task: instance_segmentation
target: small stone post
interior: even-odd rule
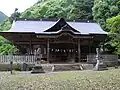
[[[10,61],[10,71],[12,75],[13,65],[13,61]]]
[[[13,71],[12,73],[13,67],[13,65],[12,54],[10,51],[8,55],[9,55],[10,67],[10,71],[12,75]]]

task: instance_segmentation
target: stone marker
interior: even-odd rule
[[[103,70],[107,70],[107,68],[105,64],[103,62],[104,59],[101,57],[99,52],[100,52],[99,48],[96,48],[96,53],[97,51],[96,58],[97,62],[95,66],[94,70],[100,71]]]
[[[41,49],[39,47],[36,51],[35,49],[35,55],[36,59],[35,57],[36,62],[35,66],[33,68],[31,73],[45,73],[41,65],[41,58],[40,57],[41,53],[40,55]]]

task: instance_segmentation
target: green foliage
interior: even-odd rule
[[[14,53],[18,52],[18,50],[15,46],[11,44],[12,43],[1,36],[0,37],[0,53],[1,55],[8,54],[16,54]]]
[[[8,54],[15,54],[17,51],[16,47],[10,44],[5,44],[3,43],[0,47],[0,53],[1,55]]]
[[[7,40],[1,36],[0,37],[0,54],[5,54],[14,53],[16,50],[15,46],[14,46],[10,43],[11,42]],[[11,21],[10,23],[9,19],[6,19],[0,26],[0,31],[5,31],[10,29],[11,27]]]
[[[119,34],[120,30],[120,15],[119,17],[120,13],[120,0],[94,0],[94,7],[92,8],[93,12],[92,11],[94,19],[95,20],[101,24],[102,28],[108,32],[110,32],[109,35],[109,37],[105,40],[107,41],[106,45],[109,50],[110,51],[111,51],[117,54],[120,54],[120,42],[119,44],[120,40],[120,32]]]
[[[0,25],[0,31],[6,31],[10,29],[12,25],[9,19],[9,18],[5,19]]]
[[[119,54],[120,54],[120,15],[117,16],[109,19],[107,19],[107,28],[110,30],[109,33],[110,31],[109,36],[110,40],[109,38],[110,41],[108,43],[115,48],[115,49],[114,53]]]
[[[93,2],[94,4],[93,0],[74,0],[75,4],[74,3],[76,10],[76,17],[77,15],[79,19],[93,19],[93,17],[91,13],[92,13]],[[77,13],[77,11],[78,11],[78,12]]]
[[[94,7],[92,8],[93,12],[94,21],[95,20],[99,22],[99,23],[103,25],[103,28],[105,28],[105,25],[106,19],[110,18],[119,14],[120,14],[120,0],[94,0]]]
[[[33,6],[29,8],[24,12],[21,14],[21,18],[59,18],[61,17],[69,19],[92,19],[92,9],[91,9],[93,5],[93,0],[45,0],[41,1],[41,0]]]
[[[0,36],[0,47],[3,43],[10,44],[10,42],[6,39],[4,37]]]

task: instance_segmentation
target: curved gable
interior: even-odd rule
[[[60,19],[59,19],[57,23],[55,25],[48,29],[43,32],[56,32],[63,31],[67,31],[80,32],[78,31],[72,27],[62,18]]]

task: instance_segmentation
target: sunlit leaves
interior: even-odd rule
[[[6,31],[10,29],[12,24],[11,23],[9,19],[7,18],[8,19],[4,20],[4,22],[0,24],[0,31]]]
[[[113,17],[111,16],[115,16],[119,14],[120,12],[120,2],[119,4],[120,0],[94,0],[93,14],[95,20],[102,24],[104,24],[102,23],[106,21],[106,19]]]
[[[107,19],[107,28],[109,29],[110,35],[109,33],[109,38],[111,38],[109,42],[110,42],[113,47],[115,47],[115,51],[113,51],[117,54],[120,54],[120,15],[117,16],[109,19]]]

